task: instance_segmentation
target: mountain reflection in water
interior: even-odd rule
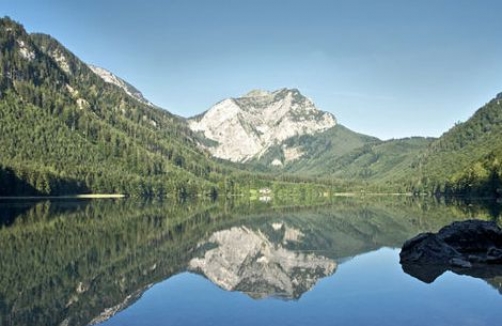
[[[142,302],[142,295],[155,289],[154,285],[175,275],[188,271],[199,273],[226,290],[244,292],[252,298],[278,297],[285,299],[298,299],[323,278],[336,278],[343,263],[349,258],[384,247],[397,248],[408,238],[424,231],[435,231],[454,220],[464,219],[485,214],[484,210],[475,206],[444,205],[433,202],[383,200],[375,202],[341,199],[328,206],[309,208],[272,208],[267,204],[228,207],[216,204],[208,207],[200,203],[179,206],[168,203],[142,203],[130,201],[44,202],[30,204],[20,208],[18,203],[0,230],[0,240],[2,269],[0,275],[0,325],[84,325],[106,321],[120,311],[127,310],[131,304]],[[498,284],[495,280],[490,282],[494,287]],[[9,203],[0,203],[7,208]]]
[[[272,242],[262,231],[254,231],[244,226],[216,232],[204,243],[200,243],[200,247],[211,247],[212,243],[217,247],[203,250],[204,256],[193,258],[189,263],[189,270],[201,272],[214,283],[226,290],[244,292],[256,299],[274,296],[290,299],[298,298],[302,293],[310,289],[318,279],[332,274],[336,267],[336,262],[328,258],[319,256],[312,252],[302,252],[287,249],[288,243],[300,242],[303,234],[299,230],[290,228],[283,223],[274,223],[273,228],[278,234],[277,243]]]

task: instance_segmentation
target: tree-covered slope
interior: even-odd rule
[[[272,167],[279,157],[281,165],[275,165],[275,170],[279,170],[290,173],[312,175],[318,175],[329,171],[330,165],[332,161],[348,153],[367,144],[381,142],[376,138],[357,133],[339,124],[327,130],[319,133],[301,135],[288,138],[282,144],[272,147],[263,155],[252,162],[264,169]]]
[[[0,133],[2,137],[0,144],[0,171],[8,171],[0,174],[0,185],[7,183],[6,178],[13,173],[17,179],[26,181],[30,187],[0,187],[0,195],[32,194],[53,194],[87,192],[119,192],[127,194],[163,196],[167,193],[184,195],[205,191],[221,179],[221,168],[207,158],[205,154],[198,150],[192,134],[183,120],[165,111],[140,102],[115,85],[106,82],[97,75],[85,64],[50,36],[39,34],[27,34],[23,27],[8,18],[0,19]]]
[[[370,185],[380,189],[449,194],[499,196],[502,191],[502,107],[500,94],[475,113],[469,120],[454,127],[438,139],[413,138],[384,141],[356,133],[340,125],[313,133],[290,135],[274,143],[245,165],[231,164],[222,160],[216,161],[199,148],[215,146],[214,141],[204,143],[198,134],[190,129],[185,120],[136,98],[117,85],[106,81],[51,36],[40,34],[28,34],[22,26],[8,18],[2,18],[0,24],[0,196],[25,195],[50,195],[84,193],[120,193],[139,196],[182,197],[244,191],[262,181],[275,182],[278,175],[284,180],[299,182],[326,180],[343,180],[344,184]],[[279,121],[315,121],[308,118],[308,110],[297,116],[294,105],[284,106],[293,118]],[[283,97],[289,99],[299,92],[283,90]],[[250,144],[245,139],[237,143],[240,148]],[[252,172],[237,172],[241,168]],[[254,175],[259,170],[266,175]]]
[[[408,178],[410,172],[417,163],[423,152],[431,143],[434,140],[430,138],[414,137],[413,138],[395,139],[392,140],[367,144],[331,162],[331,165],[328,171],[334,176],[340,178],[375,184],[379,186],[388,186],[397,191],[403,191],[403,180]]]
[[[406,191],[412,173],[419,173],[414,168],[418,166],[420,159],[434,139],[430,138],[417,137],[382,141],[376,138],[356,133],[340,124],[322,133],[291,138],[286,141],[284,146],[280,148],[273,148],[258,160],[253,163],[262,170],[270,170],[273,160],[280,154],[292,149],[302,155],[296,159],[288,161],[286,157],[282,156],[286,164],[282,166],[276,166],[271,170],[278,173],[285,173],[293,175],[305,175],[310,177],[348,182],[353,185],[373,185],[379,189],[399,191]]]
[[[382,141],[368,137],[357,138],[340,136],[340,131],[335,128],[322,134],[308,137],[297,138],[295,145],[299,144],[308,153],[319,153],[311,155],[307,154],[286,166],[284,170],[295,171],[347,181],[377,190],[389,190],[426,193],[441,195],[499,197],[502,193],[502,92],[481,108],[467,121],[456,125],[437,139],[417,137]],[[335,143],[336,139],[343,140]],[[333,143],[340,147],[333,147]]]
[[[401,139],[365,145],[331,162],[330,175],[354,181],[360,180],[378,188],[384,187],[398,191],[410,191],[415,193],[419,192],[440,195],[501,197],[502,188],[502,95],[501,93],[476,112],[472,117],[465,122],[456,125],[437,139],[415,138]]]
[[[426,187],[430,190],[434,187],[434,191],[467,195],[499,196],[502,191],[502,92],[481,108],[466,122],[458,124],[445,133],[431,145],[430,149],[425,153],[418,172],[422,179],[419,186]]]

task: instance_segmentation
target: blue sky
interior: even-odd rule
[[[502,89],[502,0],[303,0],[255,0],[251,1],[229,0],[89,0],[85,1],[51,0],[14,0],[0,3],[0,13],[22,23],[29,32],[42,32],[54,36],[84,61],[106,68],[136,86],[152,102],[174,113],[187,117],[200,113],[225,97],[237,97],[253,89],[297,88],[316,103],[318,108],[334,113],[340,123],[356,131],[385,139],[412,136],[438,136],[459,121],[464,121]]]

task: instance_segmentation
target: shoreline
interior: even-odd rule
[[[51,196],[0,196],[0,200],[28,200],[51,199],[122,199],[126,197],[124,194],[81,194],[77,195],[73,195]]]

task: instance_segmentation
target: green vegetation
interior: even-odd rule
[[[2,272],[0,276],[0,325],[49,325],[60,324],[67,318],[70,325],[86,325],[106,308],[119,304],[129,295],[182,270],[192,248],[207,229],[202,228],[219,218],[217,214],[208,217],[207,209],[197,205],[183,206],[163,204],[152,204],[130,201],[61,202],[57,203],[40,202],[14,219],[9,227],[0,229],[0,244],[2,248]]]
[[[447,132],[436,141],[424,155],[420,168],[423,176],[420,185],[424,189],[440,194],[459,196],[494,197],[500,198],[502,191],[502,95],[500,94],[476,112],[468,121],[457,125]]]
[[[190,131],[185,120],[160,109],[138,101],[116,86],[105,82],[84,63],[50,36],[41,34],[27,34],[22,26],[7,17],[0,20],[0,168],[0,196],[32,196],[92,193],[119,193],[135,197],[169,198],[183,200],[199,197],[215,199],[239,196],[246,197],[263,187],[271,187],[279,196],[310,197],[312,202],[336,192],[391,192],[454,196],[500,197],[502,192],[502,115],[500,94],[466,122],[457,125],[438,139],[412,138],[384,141],[356,133],[340,125],[318,134],[290,138],[285,144],[285,148],[298,149],[302,158],[288,161],[283,148],[278,146],[271,149],[260,158],[246,165],[214,160],[198,146],[206,141],[202,136]],[[271,168],[271,162],[279,157],[285,165]]]
[[[231,175],[233,171],[208,159],[207,155],[198,150],[196,141],[183,120],[163,110],[140,103],[112,84],[106,83],[70,52],[49,36],[40,34],[28,35],[19,24],[6,18],[0,20],[0,133],[3,137],[0,146],[0,195],[52,195],[87,192],[100,193],[121,193],[132,196],[177,197],[181,198],[217,195],[216,185],[224,175]]]
[[[171,198],[185,200],[197,197],[214,199],[221,197],[249,196],[250,190],[275,185],[291,187],[291,194],[304,187],[304,182],[328,184],[325,180],[319,180],[290,176],[279,176],[264,173],[246,172],[242,165],[215,160],[199,149],[198,143],[202,142],[198,135],[191,132],[184,120],[158,108],[149,106],[134,99],[117,86],[105,82],[86,65],[50,36],[39,34],[27,35],[22,26],[7,18],[0,19],[0,133],[2,137],[0,144],[0,196],[20,196],[63,195],[85,193],[119,193],[135,197]],[[312,185],[308,189],[315,189],[318,185]]]
[[[366,183],[373,183],[403,192],[402,186],[394,182],[405,178],[409,172],[409,168],[415,165],[422,152],[431,143],[432,139],[417,137],[413,138],[409,138],[385,141],[372,144],[368,144],[353,151],[333,162],[330,171],[336,176],[363,181]]]
[[[295,146],[301,148],[304,153],[302,158],[290,162],[283,167],[273,168],[274,172],[282,178],[294,179],[300,175],[305,182],[322,183],[331,185],[334,192],[357,192],[361,191],[378,192],[406,193],[411,191],[410,184],[414,166],[418,166],[421,158],[434,139],[418,137],[384,141],[355,133],[342,126],[338,125],[324,133],[312,136],[303,136],[288,140],[288,146]],[[258,170],[266,171],[265,165],[270,163],[274,157],[278,157],[279,150],[272,150],[259,160],[268,163],[256,165]]]
[[[502,120],[502,93],[480,109],[465,123],[458,124],[438,139],[416,137],[410,138],[382,141],[358,135],[340,126],[317,136],[306,136],[290,140],[291,146],[298,146],[306,152],[302,159],[291,162],[281,169],[281,174],[299,173],[310,176],[311,180],[334,180],[338,191],[345,181],[345,189],[354,191],[359,189],[369,192],[397,192],[440,196],[500,198],[502,193]]]
[[[50,36],[39,34],[28,35],[21,25],[5,17],[0,22],[0,196],[34,196],[97,193],[120,193],[128,196],[154,199],[149,203],[137,201],[48,202],[5,204],[0,201],[0,243],[1,253],[0,294],[0,325],[87,324],[109,307],[123,308],[141,295],[148,286],[184,270],[198,243],[215,231],[238,225],[260,230],[274,239],[270,222],[275,219],[302,230],[305,239],[297,249],[321,248],[332,258],[346,257],[382,246],[399,246],[404,239],[426,230],[434,231],[452,219],[475,217],[500,219],[500,207],[474,203],[465,207],[451,199],[455,197],[502,197],[502,94],[498,95],[466,122],[457,125],[438,139],[414,138],[384,141],[355,133],[340,125],[320,134],[288,139],[286,147],[301,149],[304,158],[288,162],[281,168],[268,168],[273,159],[284,152],[278,146],[250,165],[234,164],[213,159],[198,146],[204,139],[189,130],[184,120],[165,111],[137,101],[118,87],[105,82],[76,57]],[[356,198],[336,197],[335,193],[354,193],[369,198],[372,194],[385,192],[411,193],[444,196],[452,205],[444,205],[434,200],[420,201],[407,197],[405,202],[374,195],[372,204]],[[179,201],[188,201],[188,205],[174,205]],[[316,205],[313,212],[302,207]]]
[[[273,147],[266,152],[262,157],[250,163],[255,165],[256,170],[266,171],[274,159],[279,158],[286,163],[284,167],[278,167],[282,172],[300,174],[310,176],[314,176],[320,172],[328,171],[333,161],[356,149],[368,144],[381,142],[378,139],[360,134],[354,132],[341,125],[337,125],[324,132],[313,135],[305,135],[288,138],[284,144],[287,148],[299,148],[302,154],[302,159],[294,160],[288,162],[284,156],[282,148],[278,146]]]

